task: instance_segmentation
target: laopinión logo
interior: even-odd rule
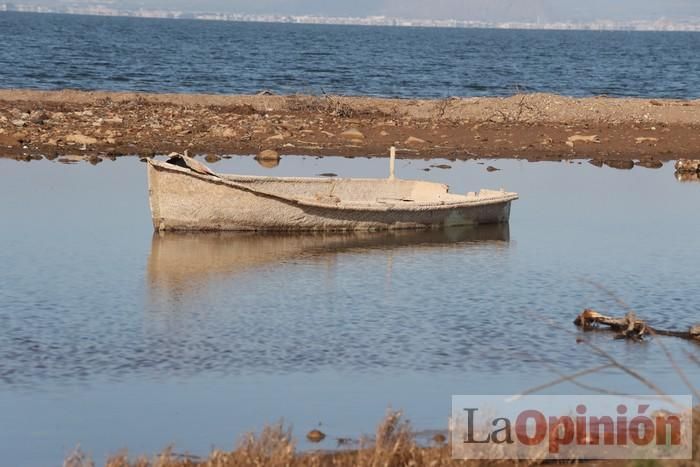
[[[462,459],[690,459],[692,455],[692,397],[688,395],[659,396],[561,395],[498,396],[482,395],[454,395],[452,399],[452,413],[450,424],[453,458]]]

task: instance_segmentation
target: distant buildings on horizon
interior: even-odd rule
[[[301,24],[320,24],[413,27],[460,28],[529,29],[554,30],[587,30],[602,31],[606,30],[631,31],[700,31],[700,18],[690,18],[685,21],[670,20],[666,19],[626,21],[602,20],[587,22],[491,22],[448,19],[444,20],[412,19],[381,16],[355,17],[331,17],[307,15],[276,15],[194,12],[148,9],[124,10],[98,4],[54,7],[13,3],[0,3],[0,12],[9,11],[36,13],[52,13],[109,16],[179,19],[189,19],[227,21]]]

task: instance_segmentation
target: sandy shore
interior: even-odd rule
[[[626,169],[635,160],[642,160],[644,165],[655,166],[661,161],[696,157],[700,151],[700,101],[612,98],[602,97],[578,99],[546,94],[519,95],[507,98],[456,98],[440,100],[410,100],[361,97],[255,95],[245,96],[152,94],[64,91],[0,90],[0,157],[31,158],[71,155],[103,156],[148,155],[188,149],[194,154],[255,154],[268,148],[283,154],[334,155],[385,155],[388,147],[396,143],[401,157],[486,158],[523,158],[531,160],[552,160],[588,158]]]

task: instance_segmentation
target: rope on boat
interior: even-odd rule
[[[245,191],[291,203],[298,204],[317,204],[295,198],[288,197],[255,188],[226,179],[210,169],[210,168],[185,154],[171,153],[166,163],[189,169],[198,174],[217,178],[222,183],[236,188]],[[321,207],[337,207],[336,205],[321,203],[317,205]]]
[[[294,204],[327,209],[361,211],[389,211],[397,209],[411,211],[424,211],[440,209],[451,209],[464,206],[474,207],[515,200],[517,195],[512,196],[509,200],[502,197],[484,197],[476,202],[466,203],[462,202],[452,203],[443,201],[439,203],[403,204],[399,203],[391,204],[384,199],[381,206],[368,204],[356,205],[343,205],[339,197],[332,195],[322,197],[332,202],[324,202],[320,199],[300,198],[293,198],[235,182],[218,174],[205,165],[187,155],[187,150],[185,154],[171,153],[165,163],[187,169],[201,176],[214,178],[216,182],[244,191]],[[284,181],[307,181],[308,179],[297,177],[288,177]],[[161,162],[149,160],[152,165],[162,164]]]

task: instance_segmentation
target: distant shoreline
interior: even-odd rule
[[[634,160],[650,167],[660,166],[660,162],[684,158],[697,158],[700,145],[700,100],[676,100],[602,97],[574,98],[548,94],[525,94],[504,98],[454,98],[437,100],[295,95],[222,95],[65,91],[0,90],[0,157],[23,159],[69,155],[106,156],[136,155],[145,156],[188,150],[194,155],[255,154],[263,150],[274,150],[281,154],[362,156],[386,156],[388,146],[397,145],[400,157],[464,159],[489,158],[519,158],[531,160],[589,159],[621,168],[631,168]]]
[[[56,9],[43,6],[15,4],[8,10],[8,4],[0,4],[0,13],[49,14],[128,18],[209,21],[278,24],[350,26],[416,28],[461,29],[529,30],[538,31],[645,32],[700,32],[700,17],[683,22],[673,21],[662,18],[651,20],[618,21],[606,19],[584,22],[541,22],[507,21],[502,22],[473,20],[437,19],[433,20],[410,18],[379,16],[353,17],[331,17],[311,15],[280,15],[268,14],[264,15],[212,12],[187,12],[168,10],[121,10],[102,7],[92,7]]]

